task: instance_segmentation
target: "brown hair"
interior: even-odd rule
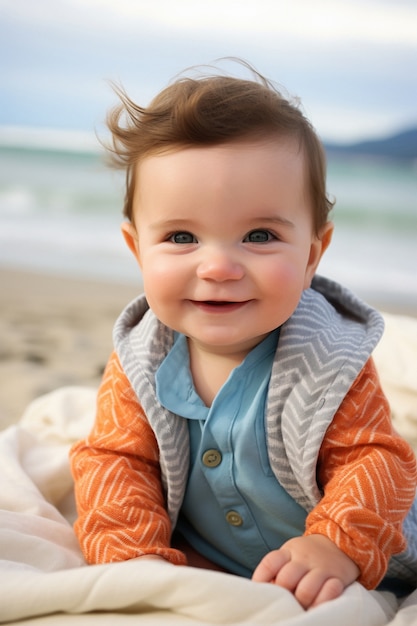
[[[210,75],[197,78],[181,77],[158,94],[146,108],[136,105],[121,88],[114,88],[122,103],[110,111],[106,121],[112,134],[112,144],[109,148],[113,165],[126,170],[126,191],[124,205],[124,216],[132,221],[132,209],[137,163],[149,156],[189,146],[209,146],[252,138],[269,138],[273,135],[295,139],[305,154],[308,174],[308,187],[314,210],[313,223],[317,235],[326,222],[333,204],[326,195],[326,165],[324,149],[313,127],[297,106],[286,98],[264,77],[251,68],[254,78],[250,80],[221,75]]]

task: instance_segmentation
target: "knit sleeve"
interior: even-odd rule
[[[361,573],[358,581],[369,589],[375,588],[384,576],[391,556],[405,550],[406,544],[402,531],[402,523],[415,497],[417,476],[415,456],[412,449],[394,430],[391,422],[389,405],[382,391],[374,364],[371,358],[364,367],[339,409],[327,432],[319,454],[318,465],[318,481],[323,491],[323,498],[307,517],[306,534],[322,534],[327,536],[358,565]]]
[[[183,553],[170,547],[171,524],[165,507],[165,498],[161,482],[157,443],[153,432],[115,353],[113,353],[107,365],[98,395],[96,420],[92,431],[88,437],[74,445],[70,452],[71,468],[75,483],[75,492],[78,515],[74,528],[87,562],[93,564],[126,560],[148,554],[160,555],[175,564],[186,564],[186,559]]]

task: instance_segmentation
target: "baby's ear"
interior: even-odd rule
[[[331,241],[334,229],[334,224],[331,222],[327,222],[322,228],[319,236],[314,239],[311,245],[309,258],[307,267],[306,268],[304,289],[309,287],[321,259],[324,253],[329,246]]]
[[[334,230],[334,222],[328,221],[323,227],[320,234],[321,246],[321,252],[320,259],[329,246],[331,242]]]
[[[137,232],[134,226],[130,222],[124,221],[121,225],[121,231],[127,245],[133,254],[140,265],[140,258]]]

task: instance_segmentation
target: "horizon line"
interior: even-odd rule
[[[45,150],[93,153],[99,153],[103,150],[95,130],[57,128],[25,125],[0,124],[0,148],[20,148]],[[349,141],[344,140],[319,137],[323,144],[334,146],[353,146],[358,143],[388,139],[409,131],[417,129],[417,120],[414,125],[410,123],[390,132],[373,133],[372,135],[364,135]]]

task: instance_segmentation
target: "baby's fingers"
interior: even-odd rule
[[[317,569],[308,572],[300,579],[298,584],[294,591],[294,595],[300,604],[306,609],[311,608],[327,601],[338,597],[344,592],[344,586],[340,579],[333,577],[327,577],[325,573]]]
[[[290,562],[291,558],[290,552],[284,548],[285,549],[275,550],[268,553],[265,556],[259,563],[252,576],[252,580],[256,582],[275,582],[276,576],[285,565]]]
[[[336,578],[330,578],[326,580],[311,606],[312,607],[318,606],[318,605],[341,596],[344,591],[345,587],[343,583],[340,579]]]

